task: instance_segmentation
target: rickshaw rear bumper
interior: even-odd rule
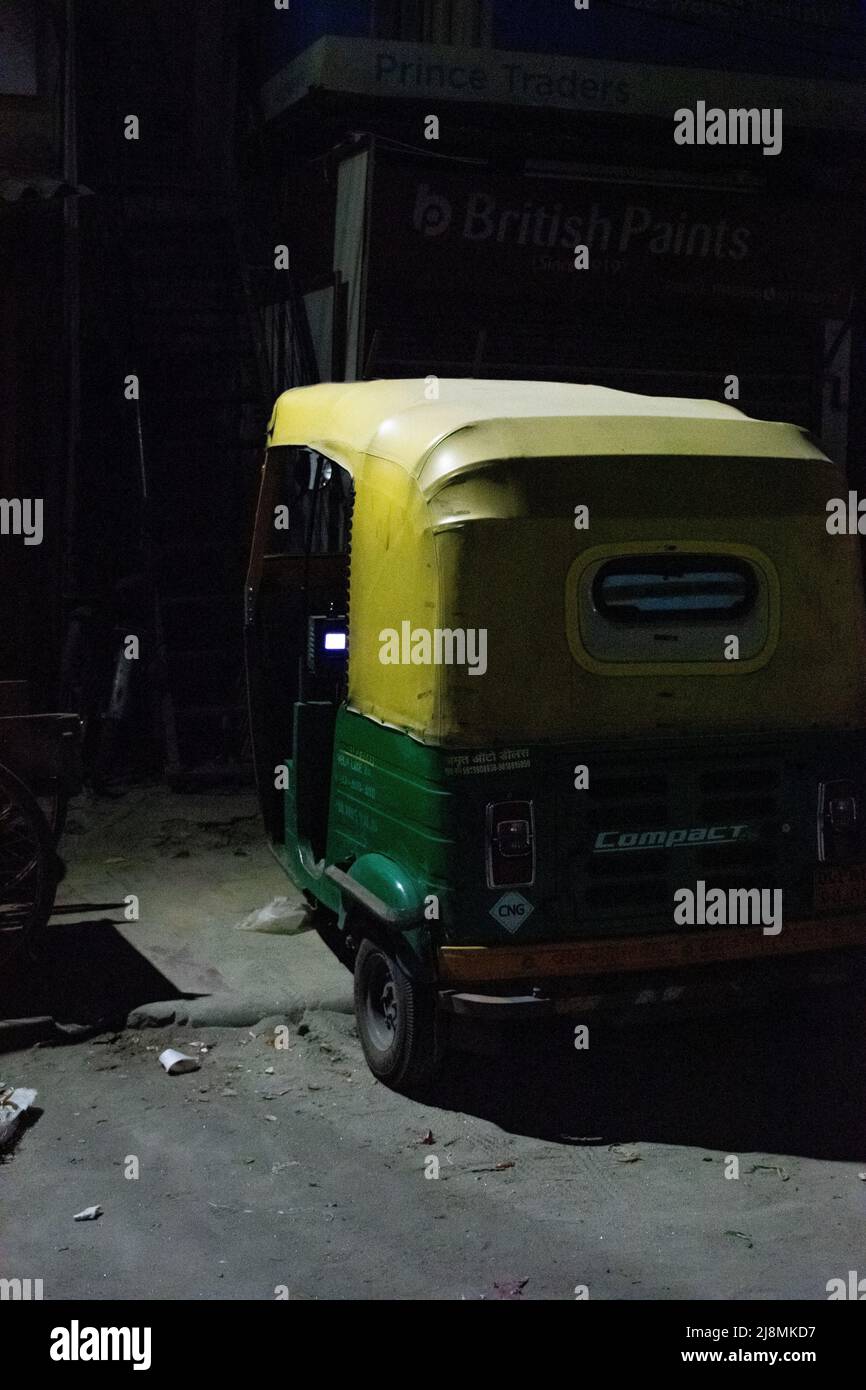
[[[659,1005],[677,1009],[747,1006],[781,990],[861,983],[866,972],[866,912],[843,917],[787,923],[778,937],[740,928],[704,932],[593,940],[536,946],[442,947],[438,954],[441,1007],[451,1013],[495,1020],[562,1015],[574,1016],[599,1011],[632,1013],[636,1007]]]
[[[553,999],[539,992],[535,994],[515,994],[473,993],[444,990],[439,993],[440,1006],[446,1011],[461,1016],[500,1021],[504,1019],[521,1019],[543,1015],[552,1015],[556,1012]]]

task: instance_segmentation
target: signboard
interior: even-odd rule
[[[520,304],[520,317],[563,318],[582,303],[691,300],[795,307],[818,314],[844,313],[857,266],[862,227],[853,225],[850,209],[779,200],[769,194],[513,176],[430,160],[404,161],[378,153],[374,168],[367,284],[371,304],[391,304],[412,286],[414,297],[447,285],[475,311],[479,301]],[[576,248],[585,246],[584,269],[576,266]]]
[[[35,23],[35,5],[32,0],[0,0],[0,96],[34,96],[38,94],[36,66]]]
[[[649,115],[670,119],[672,132],[675,109],[702,101],[708,106],[782,109],[786,125],[845,130],[866,130],[866,108],[862,87],[853,83],[632,63],[558,53],[540,54],[327,36],[321,38],[263,85],[262,96],[265,115],[270,119],[317,88],[356,95],[468,102]]]

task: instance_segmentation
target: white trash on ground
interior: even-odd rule
[[[38,1091],[27,1088],[14,1088],[0,1086],[0,1151],[11,1146],[16,1138],[24,1115],[36,1099]]]
[[[291,901],[285,895],[274,899],[267,905],[251,912],[240,922],[235,925],[237,930],[252,931],[271,934],[297,934],[311,929],[312,923],[310,910],[306,905]]]
[[[75,1222],[80,1222],[96,1220],[104,1213],[101,1205],[95,1204],[84,1209],[72,1217]]]
[[[200,1070],[200,1063],[197,1059],[169,1047],[161,1053],[158,1060],[170,1076]]]

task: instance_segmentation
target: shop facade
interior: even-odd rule
[[[860,459],[860,409],[851,406],[849,362],[861,328],[866,162],[862,156],[866,35],[859,5],[821,6],[821,17],[789,3],[727,5],[627,1],[578,11],[557,3],[528,7],[474,2],[433,6],[309,4],[299,20],[275,12],[263,36],[261,107],[269,139],[283,158],[282,223],[308,313],[320,374],[326,379],[443,374],[580,380],[638,391],[727,399],[756,415],[794,420],[817,433],[836,456]],[[674,141],[676,110],[779,111],[780,147]]]

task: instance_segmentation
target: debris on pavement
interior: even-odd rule
[[[494,1282],[495,1298],[502,1300],[512,1300],[522,1298],[522,1291],[529,1281],[527,1277],[517,1280],[507,1281],[500,1283]]]
[[[168,1048],[161,1053],[158,1060],[169,1075],[177,1075],[195,1071],[200,1069],[200,1062],[195,1058],[174,1049]]]
[[[24,1116],[37,1097],[37,1091],[29,1088],[14,1088],[0,1086],[0,1151],[11,1147],[17,1137]]]
[[[308,905],[290,901],[286,896],[278,896],[265,906],[251,912],[240,922],[235,925],[237,930],[250,931],[262,933],[294,935],[312,929],[312,917]]]
[[[724,1234],[746,1241],[749,1248],[753,1248],[753,1241],[751,1236],[740,1231],[732,1230],[726,1230]]]
[[[758,1163],[752,1165],[748,1170],[749,1174],[759,1171],[763,1171],[774,1172],[779,1175],[782,1181],[788,1181],[790,1176],[784,1168],[780,1165],[775,1165]]]
[[[609,1150],[614,1157],[621,1163],[633,1163],[641,1160],[641,1155],[637,1150],[618,1145],[612,1145]]]
[[[92,1221],[99,1219],[103,1213],[103,1209],[100,1205],[96,1204],[88,1207],[73,1216],[73,1221],[77,1222]]]

